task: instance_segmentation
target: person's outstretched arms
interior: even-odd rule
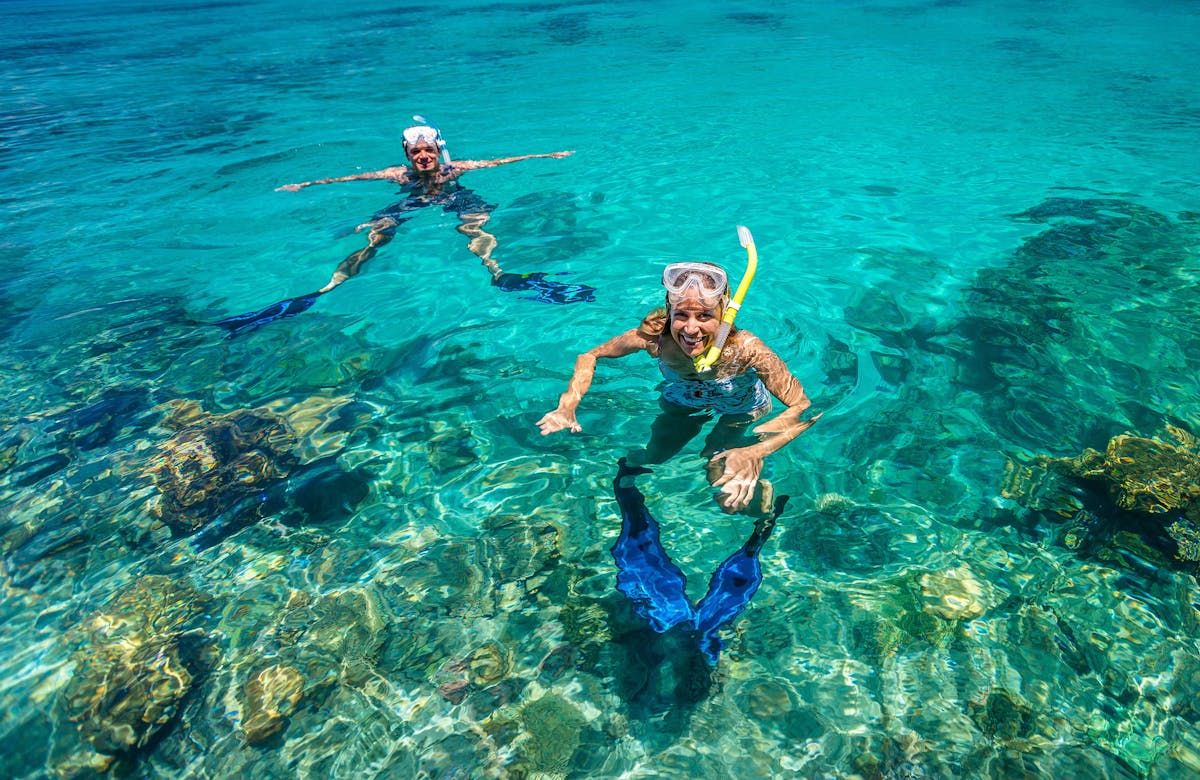
[[[713,456],[709,463],[723,462],[724,472],[713,484],[729,496],[722,505],[735,512],[749,504],[760,477],[765,457],[779,450],[809,428],[820,418],[820,414],[806,420],[799,418],[812,405],[801,383],[791,372],[781,358],[758,339],[742,330],[740,342],[739,358],[755,369],[768,391],[787,407],[785,411],[754,429],[761,441],[751,446],[728,449]]]
[[[404,166],[396,166],[377,171],[338,177],[328,178],[298,183],[288,184],[277,187],[275,191],[285,191],[294,192],[309,186],[332,183],[365,180],[389,180],[401,184],[409,182],[409,169]]]
[[[547,158],[560,159],[574,154],[574,150],[569,150],[550,153],[526,155],[488,160],[456,160],[450,165],[455,169],[462,172],[494,167],[530,159]]]
[[[576,419],[576,410],[582,398],[590,387],[598,358],[618,358],[633,354],[648,347],[647,337],[637,329],[632,329],[578,356],[575,363],[573,374],[566,391],[560,397],[558,407],[545,415],[536,423],[543,435],[567,429],[573,432],[579,432],[583,429]]]

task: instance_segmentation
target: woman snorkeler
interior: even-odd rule
[[[718,342],[721,322],[731,304],[728,277],[722,268],[712,263],[682,262],[666,266],[661,283],[666,289],[666,305],[650,312],[639,325],[579,355],[567,390],[560,396],[559,405],[536,423],[544,436],[567,428],[574,433],[582,430],[575,411],[591,384],[598,358],[618,358],[644,351],[657,360],[664,379],[659,402],[662,410],[653,424],[646,450],[629,458],[640,464],[662,463],[682,449],[716,415],[718,422],[706,438],[702,455],[708,458],[706,469],[710,484],[719,489],[715,499],[724,512],[767,516],[771,511],[774,490],[769,482],[760,478],[765,457],[783,447],[816,422],[820,414],[806,420],[799,419],[811,403],[802,385],[775,353],[749,331],[732,329],[723,345]],[[788,408],[782,414],[751,429],[752,425],[770,413],[772,395]],[[721,349],[714,365],[704,368],[704,357],[714,345]],[[748,250],[754,259],[752,239]],[[749,283],[744,281],[739,296]]]

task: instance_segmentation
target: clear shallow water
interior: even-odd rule
[[[1049,477],[1018,502],[1004,489],[1007,468],[1034,455],[1070,456],[1126,430],[1148,436],[1169,420],[1200,431],[1196,361],[1197,12],[1187,3],[683,4],[445,4],[436,10],[363,3],[348,13],[306,3],[89,4],[4,4],[4,67],[2,375],[8,387],[3,452],[3,752],[6,774],[39,777],[106,763],[88,752],[135,719],[100,693],[146,686],[164,724],[114,764],[140,775],[397,776],[1076,776],[1184,777],[1197,770],[1197,587],[1192,577],[1136,543],[1072,551],[1061,539],[1081,492]],[[620,527],[610,483],[618,456],[642,443],[654,408],[654,369],[646,360],[603,370],[581,413],[585,435],[541,440],[532,423],[555,402],[577,351],[632,323],[658,299],[657,275],[668,258],[701,257],[741,266],[733,225],[751,226],[764,264],[740,321],[786,357],[827,417],[769,464],[772,478],[794,501],[762,555],[765,584],[733,629],[713,680],[684,637],[650,635],[615,592],[610,547]],[[392,200],[388,184],[358,182],[277,194],[276,185],[400,163],[398,133],[413,112],[437,119],[460,159],[576,149],[577,155],[476,172],[464,181],[499,206],[491,223],[506,271],[558,270],[601,291],[588,306],[550,307],[494,291],[447,214],[422,213],[357,277],[303,315],[230,342],[202,323],[313,289],[363,240],[347,231]],[[683,455],[642,486],[693,597],[749,529],[710,504],[695,455]],[[198,430],[240,439],[252,454],[227,471],[245,484],[204,504],[211,528],[175,537],[158,519],[169,470],[207,452]],[[253,712],[288,714],[279,731],[247,747]]]

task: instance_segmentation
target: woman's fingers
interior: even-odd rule
[[[582,428],[578,421],[573,418],[568,418],[562,415],[558,411],[553,411],[543,416],[536,424],[543,436],[565,429],[569,429],[574,433],[582,432]]]
[[[713,485],[720,485],[720,492],[726,496],[720,502],[725,509],[730,512],[735,512],[748,505],[753,495],[757,480],[743,477],[731,479],[721,484],[723,478]]]

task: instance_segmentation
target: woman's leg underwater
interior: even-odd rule
[[[488,270],[494,280],[502,276],[503,272],[497,261],[492,258],[491,254],[498,245],[498,241],[494,235],[486,231],[484,227],[490,219],[490,212],[459,213],[460,225],[455,229],[469,238],[468,249],[474,254],[479,257],[482,263]]]
[[[629,458],[630,465],[660,464],[667,461],[676,454],[699,433],[711,416],[659,399],[661,411],[652,424],[650,437],[646,446],[640,451],[630,453]]]

